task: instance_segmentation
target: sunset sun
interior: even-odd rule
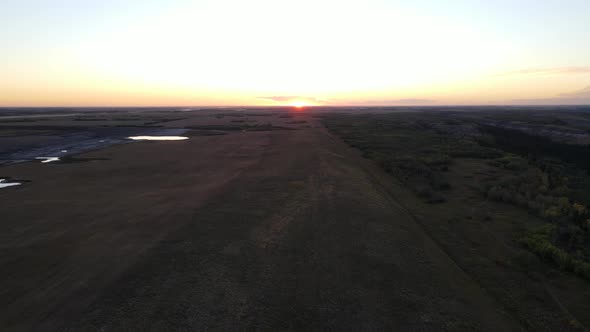
[[[303,101],[294,101],[290,103],[290,106],[292,106],[296,108],[300,109],[306,106],[309,106],[309,104]]]

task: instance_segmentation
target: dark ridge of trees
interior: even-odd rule
[[[487,142],[483,140],[479,143],[485,146],[489,146],[493,144],[504,151],[530,157],[532,159],[546,157],[551,157],[570,163],[590,173],[590,146],[585,146],[561,143],[553,141],[546,137],[531,135],[521,131],[513,129],[502,128],[488,125],[480,125],[480,131],[493,137],[493,143]]]

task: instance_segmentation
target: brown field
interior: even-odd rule
[[[467,189],[450,197],[446,205],[424,205],[395,180],[323,127],[320,117],[303,112],[245,110],[167,112],[65,116],[33,121],[0,123],[0,143],[4,132],[13,141],[37,142],[50,130],[84,126],[136,126],[190,129],[186,141],[144,142],[116,145],[74,156],[85,162],[21,163],[0,167],[0,176],[31,181],[20,186],[0,189],[0,285],[0,331],[64,331],[279,330],[522,331],[538,325],[523,323],[522,316],[547,321],[547,330],[577,328],[568,321],[573,315],[580,319],[579,304],[565,298],[580,281],[572,278],[568,287],[550,287],[551,282],[534,284],[543,290],[533,295],[526,286],[513,295],[518,308],[527,307],[526,314],[520,315],[498,297],[503,279],[510,283],[527,282],[523,277],[502,269],[503,258],[519,252],[507,238],[494,239],[490,234],[503,234],[518,217],[535,224],[535,220],[515,208],[490,206],[477,210],[504,209],[484,231],[471,215],[456,214],[460,227],[449,230],[448,223],[428,222],[470,203],[469,181],[461,171],[450,174]],[[554,318],[542,317],[542,305],[555,309]],[[486,273],[490,261],[497,265],[500,272]],[[557,275],[552,282],[568,282],[569,275]],[[474,167],[467,159],[458,170]],[[505,289],[519,289],[513,283]]]

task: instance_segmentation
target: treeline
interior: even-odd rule
[[[489,199],[518,206],[547,221],[549,226],[531,232],[521,239],[521,243],[544,259],[551,261],[561,268],[590,279],[590,186],[582,185],[590,182],[590,148],[586,146],[572,145],[552,141],[548,138],[535,136],[516,130],[483,125],[477,119],[455,118],[433,114],[408,113],[404,114],[342,116],[324,118],[325,125],[352,146],[362,151],[364,156],[374,160],[387,172],[405,184],[428,203],[441,203],[445,201],[445,192],[452,189],[453,185],[446,174],[456,158],[474,158],[487,160],[487,164],[510,171],[481,187],[482,194]]]
[[[486,134],[491,135],[492,139],[480,140],[484,145],[511,152],[505,156],[489,161],[492,165],[513,171],[513,175],[490,184],[484,189],[488,198],[516,205],[526,209],[531,213],[548,221],[548,226],[531,232],[520,241],[526,246],[540,256],[557,264],[560,268],[574,272],[590,279],[590,211],[585,202],[579,201],[570,186],[573,174],[587,178],[590,159],[590,149],[586,147],[554,142],[546,138],[529,135],[515,130],[484,126],[483,130]],[[584,170],[576,173],[575,168]]]
[[[428,124],[421,121],[406,120],[398,121],[370,118],[366,116],[357,116],[323,120],[326,126],[341,137],[351,146],[356,148],[363,152],[364,157],[372,159],[383,169],[411,189],[427,203],[441,203],[445,201],[444,191],[450,190],[451,186],[444,173],[447,172],[452,161],[448,140],[443,136],[428,130]]]
[[[502,149],[504,151],[528,157],[534,161],[537,158],[545,158],[550,157],[564,162],[573,164],[582,169],[588,172],[590,171],[590,147],[586,145],[565,144],[553,141],[547,137],[531,135],[515,129],[510,129],[487,125],[480,125],[480,131],[493,137],[493,141],[479,140],[480,144]]]

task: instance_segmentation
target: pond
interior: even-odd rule
[[[0,179],[0,188],[4,188],[9,187],[21,185],[21,183],[17,182],[6,182],[6,179]]]
[[[133,140],[139,140],[160,141],[168,141],[185,140],[189,138],[185,136],[131,136],[127,138]]]

